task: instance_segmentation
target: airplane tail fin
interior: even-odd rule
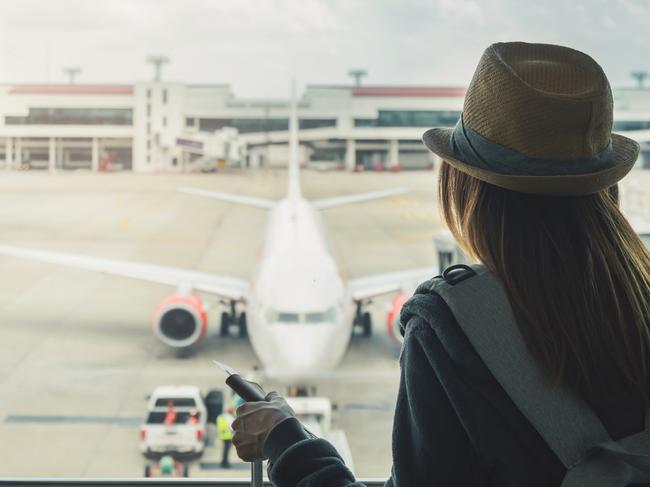
[[[299,125],[297,111],[296,84],[295,79],[292,79],[289,125],[289,148],[288,171],[289,180],[288,183],[288,195],[289,199],[298,199],[301,195],[299,168],[299,144],[298,135]]]

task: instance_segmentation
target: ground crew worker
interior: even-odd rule
[[[174,408],[174,404],[172,400],[168,401],[166,414],[163,423],[168,426],[172,425],[176,422],[177,414]]]
[[[167,476],[173,476],[174,472],[175,463],[173,458],[169,455],[165,455],[160,459],[159,466],[159,474]]]
[[[187,420],[187,424],[194,425],[198,424],[199,414],[198,410],[194,408],[190,410],[189,415]]]
[[[232,422],[234,421],[233,408],[229,407],[226,411],[218,416],[216,422],[218,439],[223,442],[222,457],[221,468],[230,468],[229,457],[229,452],[232,442],[233,432],[231,428]]]
[[[147,478],[152,477],[188,477],[189,475],[188,467],[179,462],[176,462],[172,456],[168,455],[164,455],[160,459],[157,465],[153,466],[149,465],[145,466],[144,476]]]

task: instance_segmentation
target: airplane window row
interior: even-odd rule
[[[334,323],[336,320],[336,311],[334,307],[332,307],[327,310],[320,312],[299,313],[276,311],[278,310],[268,309],[266,313],[266,318],[269,323],[284,323],[305,324]]]

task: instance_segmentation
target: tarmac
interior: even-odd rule
[[[221,387],[224,378],[209,360],[216,357],[245,372],[258,362],[246,339],[218,337],[220,304],[213,296],[203,296],[210,307],[208,335],[191,354],[180,356],[152,336],[150,319],[157,302],[173,291],[170,287],[2,256],[0,268],[0,477],[141,477],[148,461],[139,452],[139,426],[145,417],[147,395],[159,384],[196,384],[204,391]],[[284,196],[287,172],[281,170],[233,171],[215,174],[174,175],[170,174],[0,173],[0,243],[174,266],[249,278],[264,236],[265,211],[179,193],[177,187],[191,186],[276,199]],[[434,235],[442,231],[435,202],[435,173],[428,171],[393,173],[304,172],[301,176],[304,196],[318,198],[396,187],[408,187],[408,194],[323,211],[329,237],[341,270],[349,277],[435,265]],[[389,298],[376,300],[371,307],[375,331],[370,339],[354,336],[348,352],[334,375],[313,385],[336,405],[332,427],[346,432],[357,476],[385,478],[390,474],[392,417],[399,378],[399,346],[386,332],[386,314]],[[217,468],[221,452],[218,444],[208,446],[203,457],[190,463],[191,477],[230,477],[250,475],[247,464],[237,463],[230,471]],[[266,389],[280,388],[279,384],[263,383]]]

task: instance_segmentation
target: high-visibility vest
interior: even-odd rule
[[[232,440],[233,434],[231,427],[234,418],[231,414],[225,413],[218,416],[216,421],[217,431],[217,435],[219,439],[223,441],[228,440]]]

